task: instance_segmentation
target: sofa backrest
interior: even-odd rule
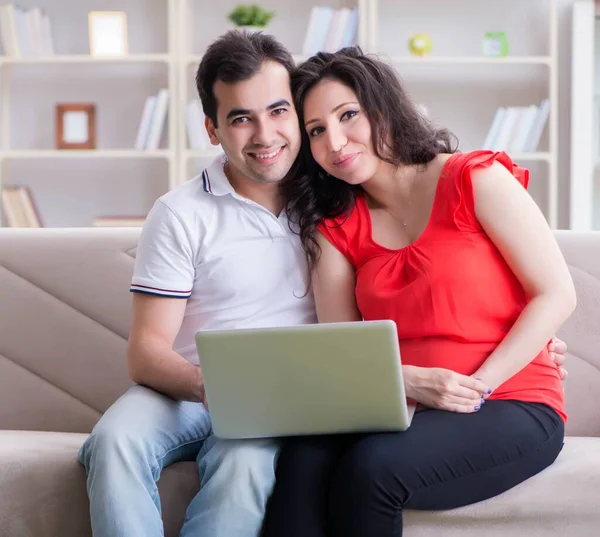
[[[128,291],[133,267],[139,229],[0,229],[0,429],[8,429],[89,432],[100,416],[130,384],[126,366],[126,341],[130,325],[131,297]],[[569,346],[569,379],[565,384],[569,417],[568,433],[572,435],[600,436],[600,411],[597,401],[600,396],[600,233],[577,234],[572,232],[557,232],[557,237],[571,269],[577,287],[578,303],[576,311],[559,333]]]

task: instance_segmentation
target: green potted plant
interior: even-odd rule
[[[256,4],[252,4],[248,5],[238,5],[233,11],[229,13],[228,18],[235,26],[251,31],[263,31],[275,14],[275,12],[267,10]]]

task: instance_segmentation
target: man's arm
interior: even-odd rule
[[[205,396],[203,378],[200,368],[190,363],[171,348],[182,323],[187,299],[162,297],[133,293],[133,318],[128,347],[128,363],[129,375],[134,382],[149,387],[174,399],[204,403]]]

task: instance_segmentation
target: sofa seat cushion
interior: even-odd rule
[[[87,434],[8,431],[0,431],[0,537],[91,537],[89,509],[84,468],[77,462],[77,453],[86,438]],[[183,520],[186,508],[199,487],[195,462],[173,464],[163,472],[159,485],[161,495],[166,537],[177,537]]]
[[[409,511],[405,513],[405,537],[427,537],[443,535],[443,537],[564,537],[592,537],[600,526],[600,438],[584,437],[568,437],[561,453],[553,465],[527,481],[497,497],[462,508],[446,511],[431,512]]]
[[[589,537],[591,529],[600,527],[600,438],[582,438],[570,437],[556,462],[552,466],[528,481],[495,498],[466,507],[449,511],[427,512],[409,511],[405,513],[405,537],[515,537]],[[77,461],[77,451],[86,438],[86,434],[6,431],[0,431],[0,537],[91,537],[84,469]],[[166,537],[175,537],[182,522],[186,507],[198,489],[198,481],[194,462],[176,463],[165,470],[159,483],[165,523]]]

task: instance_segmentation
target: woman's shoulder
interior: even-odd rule
[[[473,178],[484,175],[492,177],[498,174],[498,170],[509,176],[512,175],[523,187],[527,188],[529,180],[529,171],[515,164],[507,153],[488,150],[476,150],[471,152],[456,153],[447,159],[443,171],[444,179],[440,188],[446,201],[445,205],[452,219],[460,230],[480,231],[481,227],[475,215],[475,204],[473,188]],[[507,170],[510,175],[506,174]]]
[[[318,228],[336,229],[343,230],[346,232],[357,227],[363,217],[361,209],[361,205],[366,204],[365,194],[361,192],[357,192],[349,208],[343,211],[336,216],[324,217],[319,224]]]
[[[458,174],[459,178],[465,174],[470,175],[470,173],[476,170],[483,170],[488,169],[492,170],[501,166],[505,168],[515,176],[522,183],[525,178],[521,168],[513,162],[510,156],[505,152],[499,152],[491,150],[482,149],[465,152],[458,152],[448,155],[444,154],[439,157],[445,159],[444,164],[444,170],[447,172],[454,172]]]

